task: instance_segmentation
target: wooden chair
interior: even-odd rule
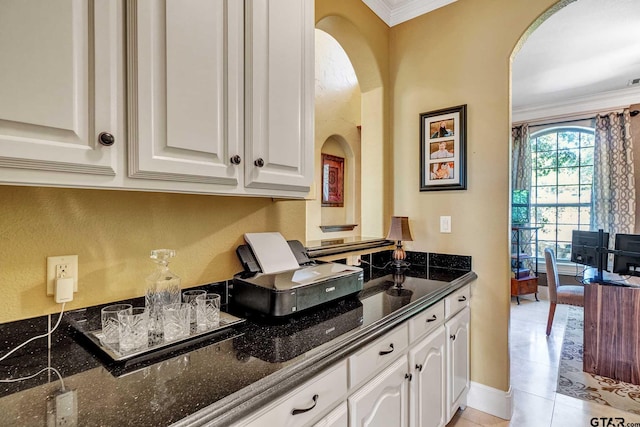
[[[580,285],[560,285],[554,250],[547,248],[544,250],[550,305],[549,313],[546,331],[546,336],[550,335],[554,316],[557,304],[563,304],[584,307],[584,286]]]

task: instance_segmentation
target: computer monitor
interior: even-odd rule
[[[609,239],[609,233],[603,233],[602,241],[599,241],[599,232],[575,230],[572,230],[572,237],[571,261],[575,263],[582,264],[592,267],[598,267],[598,248],[608,249]],[[601,252],[600,254],[602,262],[599,266],[603,269],[607,268],[607,252]]]
[[[615,239],[615,250],[626,252],[625,254],[620,254],[616,253],[614,256],[613,272],[622,275],[627,275],[640,276],[640,235],[630,234],[616,234]],[[638,255],[633,255],[634,252]]]

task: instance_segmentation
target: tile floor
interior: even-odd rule
[[[640,416],[605,406],[569,397],[555,392],[557,381],[558,367],[568,310],[567,306],[558,305],[551,334],[548,338],[545,333],[549,304],[547,300],[535,301],[531,296],[520,297],[521,304],[517,305],[514,298],[511,304],[511,317],[510,330],[511,382],[514,398],[514,413],[510,422],[468,407],[463,411],[459,411],[446,427],[474,427],[481,426],[504,427],[508,426],[525,427],[533,426],[538,427],[583,427],[608,425],[600,423],[592,424],[591,420],[595,417],[623,417],[626,423],[640,423]]]

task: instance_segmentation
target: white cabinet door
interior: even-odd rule
[[[458,407],[466,407],[466,395],[469,388],[469,333],[470,309],[467,307],[445,324],[447,339],[447,420],[451,419]]]
[[[412,348],[409,354],[409,364],[413,377],[410,383],[410,426],[415,427],[440,427],[446,425],[446,410],[445,405],[446,387],[446,349],[445,328],[441,325],[438,329]]]
[[[119,59],[118,14],[118,3],[109,1],[89,2],[82,0],[59,1],[37,0],[3,0],[0,4],[0,168],[10,168],[0,174],[3,182],[24,182],[49,185],[63,183],[64,172],[82,174],[64,177],[70,185],[88,185],[83,176],[93,176],[92,185],[107,182],[117,173],[116,147],[122,143],[121,135],[117,135],[117,100]],[[100,132],[113,134],[117,145],[105,146],[99,143]]]
[[[243,6],[240,0],[190,0],[186,2],[159,0],[127,1],[129,124],[129,176],[135,178],[237,185],[242,166],[235,165],[231,160],[234,156],[242,156],[241,143],[242,139],[243,35]]]
[[[407,357],[405,354],[348,398],[350,427],[408,427],[408,386]]]
[[[246,148],[245,183],[246,187],[305,191],[309,190],[313,177],[314,47],[314,0],[246,0],[246,99],[245,120]]]

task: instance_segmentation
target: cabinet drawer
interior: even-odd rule
[[[240,425],[247,427],[282,426],[299,426],[306,425],[332,408],[346,396],[347,390],[347,362],[343,361],[328,371],[320,374],[316,377],[303,385],[295,389],[273,405],[253,416],[246,422]]]
[[[465,307],[469,305],[470,297],[470,286],[467,285],[454,293],[445,298],[445,318],[447,319]]]
[[[394,360],[408,347],[408,327],[406,321],[405,323],[371,343],[353,355],[349,357],[349,387],[353,388],[369,377]]]
[[[409,324],[409,335],[411,344],[414,342],[420,337],[434,330],[438,326],[442,325],[445,317],[445,303],[442,301],[427,309],[410,319]]]

